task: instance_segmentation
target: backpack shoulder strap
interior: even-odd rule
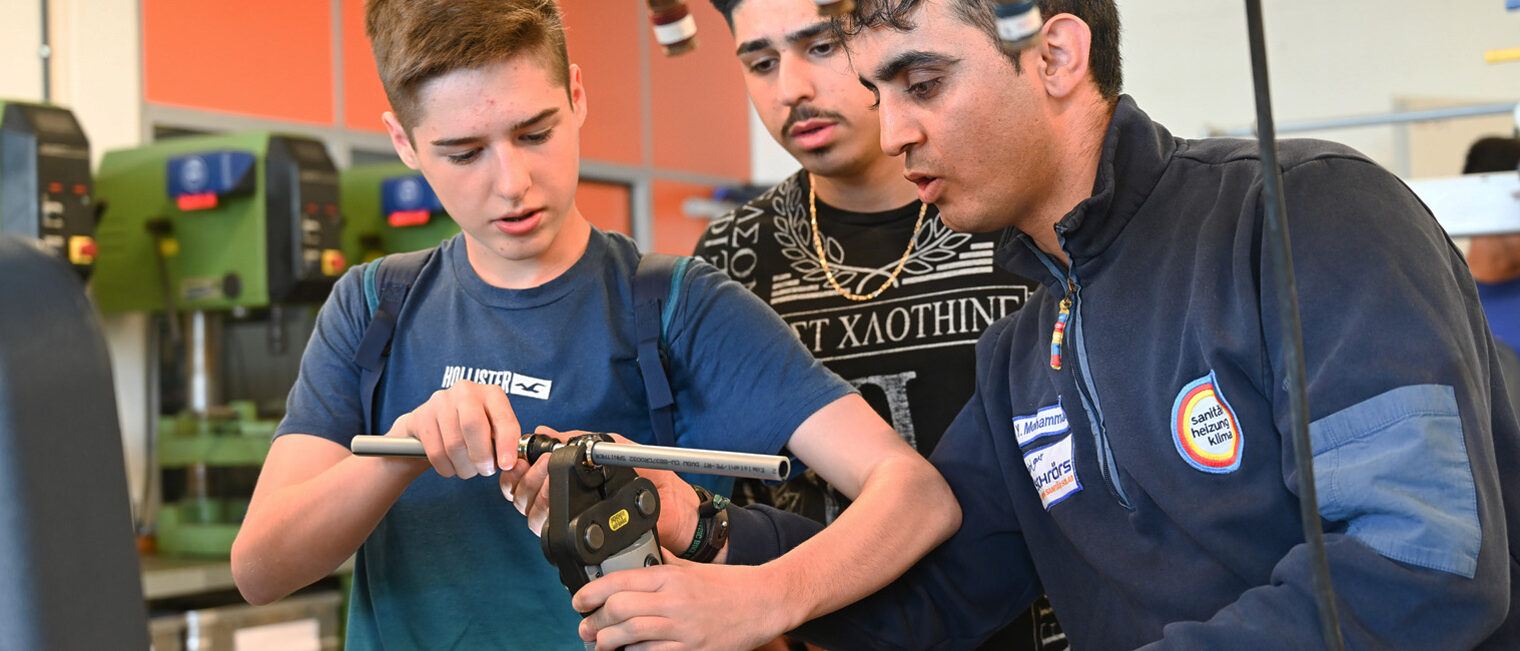
[[[691,257],[650,253],[642,256],[633,279],[633,302],[637,349],[637,360],[646,391],[655,444],[673,447],[676,443],[673,421],[674,401],[668,375],[668,356],[666,348],[666,334],[680,295],[680,287]]]
[[[365,420],[365,433],[376,434],[375,409],[377,388],[388,358],[397,320],[410,289],[436,248],[384,256],[369,263],[363,271],[363,287],[370,320],[352,358],[361,369],[360,397]]]

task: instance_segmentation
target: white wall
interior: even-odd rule
[[[41,95],[41,64],[38,52],[41,43],[40,3],[26,0],[2,0],[0,4],[5,19],[0,21],[0,67],[0,98],[36,101]]]
[[[1481,103],[1520,101],[1520,63],[1485,64],[1484,50],[1520,47],[1520,11],[1505,11],[1503,0],[1266,0],[1263,10],[1276,123],[1383,113],[1397,109],[1401,99],[1426,98]],[[1125,88],[1149,114],[1181,137],[1202,137],[1210,127],[1249,127],[1255,120],[1244,6],[1241,0],[1120,0]],[[1405,127],[1384,126],[1290,135],[1331,139],[1349,144],[1398,173],[1408,170]],[[774,182],[797,165],[753,121],[752,146],[755,183]]]
[[[135,0],[50,0],[54,52],[53,71],[53,100],[72,109],[89,136],[95,166],[105,151],[140,144],[142,140],[142,93],[139,1]]]
[[[747,105],[749,110],[751,157],[751,182],[757,185],[768,186],[777,184],[800,169],[800,165],[770,135],[751,103]]]
[[[1520,46],[1520,11],[1505,11],[1503,0],[1462,0],[1438,3],[1421,0],[1269,0],[1263,8],[1275,121],[1279,123],[1389,112],[1399,108],[1400,99],[1434,97],[1480,103],[1520,101],[1520,63],[1485,64],[1484,50]],[[1150,115],[1184,137],[1200,137],[1211,126],[1250,126],[1255,119],[1243,2],[1231,0],[1119,0],[1127,90]],[[1348,143],[1393,170],[1403,171],[1402,128],[1385,126],[1301,134]]]

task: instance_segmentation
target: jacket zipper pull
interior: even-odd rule
[[[1064,337],[1064,331],[1069,320],[1075,292],[1075,283],[1068,278],[1068,289],[1067,294],[1059,304],[1059,311],[1053,331],[1051,342],[1051,354],[1050,365],[1053,370],[1061,370],[1061,348]]]

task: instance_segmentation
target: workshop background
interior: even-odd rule
[[[101,170],[107,152],[135,149],[189,135],[215,134],[276,149],[260,132],[275,132],[320,141],[340,179],[342,212],[370,211],[376,224],[396,216],[381,213],[386,181],[403,176],[378,118],[387,107],[363,31],[363,0],[2,0],[0,97],[9,102],[53,104],[70,110],[89,141],[91,170]],[[1485,62],[1485,53],[1520,47],[1520,10],[1504,0],[1268,0],[1264,4],[1274,106],[1280,137],[1316,137],[1347,143],[1408,180],[1457,176],[1468,144],[1485,135],[1513,135],[1519,115],[1520,63]],[[582,67],[589,100],[578,206],[600,228],[625,232],[653,251],[688,254],[709,218],[735,193],[779,182],[798,166],[768,135],[749,106],[726,24],[706,0],[688,0],[698,28],[698,50],[672,59],[663,55],[650,32],[647,5],[635,0],[563,0],[571,61]],[[198,400],[230,405],[251,433],[277,417],[320,298],[224,305],[217,323],[172,322],[151,292],[139,301],[117,292],[102,307],[113,369],[127,480],[139,533],[232,517],[237,505],[206,494],[207,482],[236,486],[235,475],[211,482],[195,449],[174,461],[160,440]],[[1250,135],[1254,113],[1243,4],[1222,0],[1120,0],[1126,93],[1178,136]],[[161,649],[176,642],[194,648],[273,648],[315,636],[324,649],[337,642],[342,577],[262,612],[237,604],[225,558],[218,558],[215,536],[187,526],[176,554],[159,548],[144,558],[144,586]],[[189,354],[177,348],[197,337],[217,354],[209,361],[220,395],[208,396],[184,377]],[[342,233],[344,263],[405,246],[384,237]],[[115,183],[98,177],[96,191],[132,201],[134,177],[125,171]],[[115,281],[97,268],[95,294]],[[135,270],[153,283],[157,277],[151,264]],[[148,156],[178,156],[172,148]]]

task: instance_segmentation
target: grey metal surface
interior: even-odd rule
[[[419,440],[412,438],[377,436],[355,436],[352,440],[350,446],[352,452],[357,455],[364,456],[380,456],[426,458],[423,446]]]
[[[212,406],[223,404],[220,384],[221,366],[222,319],[220,314],[214,314],[201,310],[195,310],[186,316],[188,327],[187,375],[189,379],[188,405],[191,412],[204,416]]]
[[[589,455],[594,463],[605,465],[666,470],[772,480],[780,480],[788,476],[789,460],[783,456],[694,449],[599,442],[590,446]]]
[[[1496,172],[1485,174],[1473,174],[1454,177],[1408,181],[1407,184],[1431,210],[1437,220],[1452,238],[1520,232],[1520,172]]]
[[[97,317],[71,267],[21,238],[0,234],[0,496],[0,621],[0,647],[22,649],[147,649],[149,642],[109,360]]]
[[[1304,121],[1279,124],[1275,130],[1278,134],[1297,132],[1316,131],[1355,127],[1374,126],[1507,114],[1520,111],[1520,106],[1512,102],[1497,103],[1390,113]],[[1210,137],[1254,137],[1255,125],[1249,126],[1226,128],[1211,127],[1208,131]]]

